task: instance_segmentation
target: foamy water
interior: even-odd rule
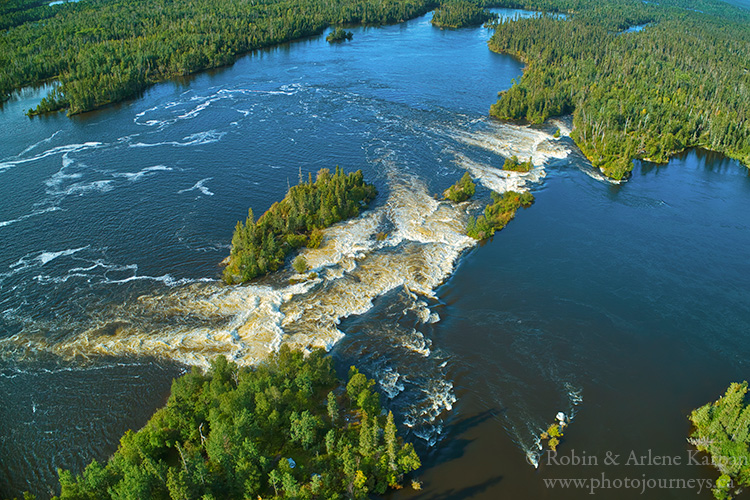
[[[109,286],[122,286],[136,282],[158,282],[170,288],[165,292],[141,295],[135,303],[125,303],[94,315],[77,326],[75,334],[53,341],[37,325],[0,341],[5,354],[33,356],[45,351],[68,359],[88,359],[99,356],[155,356],[185,364],[207,367],[215,356],[222,355],[242,365],[256,364],[284,344],[300,349],[331,348],[346,335],[339,327],[342,320],[371,311],[375,301],[396,290],[406,302],[404,313],[411,312],[416,319],[415,327],[393,330],[391,344],[424,360],[432,358],[434,345],[418,327],[440,321],[425,299],[436,300],[436,289],[450,277],[461,254],[477,242],[464,234],[471,205],[436,200],[425,180],[398,167],[398,159],[386,148],[380,161],[387,183],[387,198],[357,218],[328,228],[320,248],[301,250],[311,270],[303,275],[294,275],[288,269],[282,272],[295,280],[290,285],[274,280],[228,288],[212,278],[178,279],[168,275],[141,274],[137,264],[117,263],[96,255],[103,250],[86,247],[27,255],[11,267],[11,272],[38,267],[34,279],[41,284],[60,284],[72,280],[89,280]],[[495,154],[492,164],[476,161],[455,150],[452,159],[482,185],[497,192],[527,190],[543,180],[547,163],[565,158],[570,151],[544,131],[481,120],[470,130],[449,129],[447,136],[459,143]],[[418,395],[406,409],[406,424],[431,445],[438,440],[442,431],[439,415],[451,410],[456,400],[452,382],[445,378],[445,360],[432,377],[420,378]],[[62,148],[62,168],[46,182],[48,194],[59,197],[95,191],[105,193],[117,187],[117,182],[136,182],[175,170],[162,164],[142,168],[137,171],[108,173],[109,179],[85,181],[91,170],[86,164],[70,158],[68,148]],[[200,145],[223,138],[224,132],[208,131],[172,141],[149,144],[135,142],[137,135],[124,138],[121,143],[136,147],[151,146]],[[390,365],[382,370],[379,382],[388,398],[395,398],[407,388],[409,378]],[[500,167],[506,154],[532,159],[535,168],[529,173],[505,172]],[[208,185],[214,177],[203,178],[176,193],[214,196]],[[45,264],[62,256],[76,259],[64,274],[45,273]],[[189,119],[223,95],[203,100],[190,112],[177,115],[176,120]],[[147,114],[184,106],[170,104],[141,113],[136,120]],[[445,136],[445,131],[428,128],[426,132]],[[173,123],[162,121],[162,128]]]
[[[318,278],[282,287],[252,284],[227,288],[217,283],[177,289],[164,296],[143,296],[138,301],[155,315],[166,308],[169,312],[220,318],[227,324],[222,328],[167,327],[161,331],[139,330],[134,327],[120,327],[115,334],[97,335],[104,325],[97,324],[71,339],[56,344],[42,339],[30,340],[22,333],[3,341],[5,345],[23,345],[26,350],[48,350],[66,357],[101,355],[151,354],[206,368],[216,354],[222,354],[242,364],[253,364],[284,343],[304,349],[319,347],[330,349],[344,334],[336,327],[343,318],[369,311],[375,298],[400,287],[413,292],[414,307],[420,309],[424,323],[437,319],[415,295],[432,297],[435,289],[449,276],[460,253],[476,242],[463,234],[467,215],[464,209],[447,202],[438,202],[428,193],[425,185],[415,177],[393,173],[390,197],[384,204],[359,218],[327,229],[321,248],[304,250],[303,254]],[[44,252],[19,260],[12,268],[27,267],[35,263],[42,265],[58,257],[72,255],[86,248],[57,252]],[[60,279],[65,280],[99,268],[107,268],[107,264],[95,261],[89,265],[73,268]],[[140,279],[168,280],[168,277],[137,276],[135,268],[125,266],[133,275],[110,281],[114,284]],[[389,223],[395,228],[384,241],[377,241],[376,233],[380,225]],[[130,323],[126,305],[112,321]],[[425,351],[426,347],[417,342],[413,348]],[[54,279],[40,276],[44,280]]]

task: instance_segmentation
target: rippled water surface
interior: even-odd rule
[[[534,128],[497,123],[485,116],[497,93],[521,75],[521,62],[488,51],[486,29],[441,30],[431,27],[428,16],[395,26],[355,29],[350,43],[330,45],[320,37],[252,54],[228,68],[152,88],[140,99],[71,119],[60,115],[31,119],[21,116],[42,94],[30,92],[3,106],[0,143],[0,390],[3,395],[0,434],[0,494],[7,497],[29,488],[43,495],[54,487],[56,467],[79,468],[93,458],[107,458],[126,429],[139,427],[166,398],[172,377],[221,353],[241,363],[255,363],[281,344],[331,349],[340,367],[355,363],[374,378],[425,456],[424,491],[394,494],[427,498],[580,497],[580,492],[545,487],[544,479],[602,471],[546,466],[535,439],[559,410],[574,418],[561,450],[659,449],[661,454],[685,453],[688,410],[716,396],[730,381],[746,377],[750,271],[744,250],[750,246],[750,180],[743,166],[715,155],[691,151],[662,167],[639,165],[628,183],[613,185],[594,173],[568,138],[565,119]],[[224,287],[218,279],[234,225],[251,207],[259,215],[302,176],[336,166],[361,170],[380,190],[375,204],[359,218],[328,229],[322,248],[304,253],[319,277],[292,285],[290,268],[247,286]],[[532,189],[538,200],[492,240],[480,246],[463,234],[467,218],[489,200],[489,190]],[[477,201],[456,206],[435,198],[467,170],[479,184]],[[523,176],[500,171],[505,156],[531,157],[535,168]],[[712,477],[709,469],[685,467],[670,471],[682,477]],[[613,474],[652,472],[615,467]],[[644,493],[664,499],[664,490]]]

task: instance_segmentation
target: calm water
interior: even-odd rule
[[[107,458],[126,429],[139,427],[166,398],[171,380],[191,364],[203,365],[218,353],[249,364],[284,342],[297,347],[331,346],[341,368],[355,362],[374,378],[425,455],[423,492],[399,491],[394,497],[445,498],[580,498],[581,491],[545,487],[544,479],[575,477],[714,477],[711,469],[699,467],[568,467],[549,465],[536,451],[536,436],[561,410],[575,417],[560,450],[604,457],[606,451],[685,455],[688,410],[716,397],[730,381],[747,378],[750,270],[744,251],[750,242],[750,180],[744,167],[718,156],[692,151],[662,167],[638,166],[630,182],[613,186],[592,172],[565,134],[564,120],[535,130],[487,120],[488,105],[521,74],[521,63],[486,50],[487,30],[437,30],[427,16],[395,27],[355,29],[353,42],[333,46],[317,38],[249,55],[230,68],[151,88],[141,99],[80,117],[53,116],[30,120],[21,115],[41,97],[33,92],[3,106],[0,129],[0,392],[3,396],[0,433],[0,496],[31,489],[44,496],[54,484],[56,467],[80,468],[92,458]],[[337,165],[349,170],[360,168],[381,192],[372,210],[356,221],[331,228],[322,247],[305,255],[321,277],[291,286],[289,270],[249,286],[226,288],[217,281],[234,225],[250,205],[258,215],[303,175]],[[467,217],[489,199],[489,189],[532,189],[538,201],[487,244],[478,246],[461,234]],[[466,170],[481,183],[477,202],[456,207],[433,199]],[[533,158],[532,174],[505,178],[498,169],[510,154]],[[646,490],[643,498],[685,497],[685,490]],[[609,490],[606,497],[631,498],[641,492]],[[563,138],[551,137],[560,126]]]

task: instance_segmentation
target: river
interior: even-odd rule
[[[605,454],[687,455],[688,411],[719,396],[729,382],[746,378],[750,319],[750,265],[743,250],[750,247],[750,179],[746,167],[712,153],[690,150],[664,166],[638,163],[628,183],[612,184],[593,171],[567,135],[566,119],[532,128],[494,122],[486,114],[497,93],[521,75],[522,63],[486,49],[487,29],[440,30],[429,25],[429,15],[391,27],[355,28],[352,42],[330,45],[321,36],[247,55],[231,67],[152,87],[139,99],[70,119],[60,115],[27,119],[22,113],[42,97],[31,90],[2,106],[0,146],[0,312],[0,497],[28,489],[43,496],[53,491],[57,466],[79,470],[90,460],[109,457],[125,429],[140,427],[166,399],[172,378],[220,353],[242,363],[254,363],[281,344],[330,348],[342,373],[352,362],[374,378],[423,457],[423,491],[400,490],[392,498],[579,498],[582,492],[547,483],[545,478],[716,477],[710,467],[603,465]],[[305,253],[320,278],[291,285],[289,269],[247,286],[227,288],[218,279],[235,224],[251,207],[259,215],[303,175],[338,165],[347,170],[361,169],[381,193],[371,209],[356,220],[329,229],[321,249]],[[530,188],[537,200],[489,242],[479,245],[462,234],[467,217],[489,200],[489,191]],[[557,466],[537,449],[537,437],[560,410],[573,417],[559,452],[598,458],[597,466]],[[479,182],[477,201],[457,206],[434,199],[467,170]],[[609,489],[606,498],[683,498],[685,489]],[[530,174],[505,176],[498,169],[510,154],[532,158],[535,167]]]

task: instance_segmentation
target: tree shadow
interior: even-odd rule
[[[423,462],[425,466],[430,467],[438,463],[443,464],[462,457],[465,453],[466,448],[472,440],[460,437],[470,429],[498,416],[505,410],[494,408],[490,408],[470,416],[465,417],[447,426],[447,432],[437,447],[433,448],[424,447],[425,449],[418,450],[419,454],[424,457]]]
[[[459,500],[471,498],[485,491],[489,488],[499,483],[503,478],[503,476],[498,475],[475,485],[458,489],[452,488],[440,493],[425,493],[412,497],[412,500]]]

